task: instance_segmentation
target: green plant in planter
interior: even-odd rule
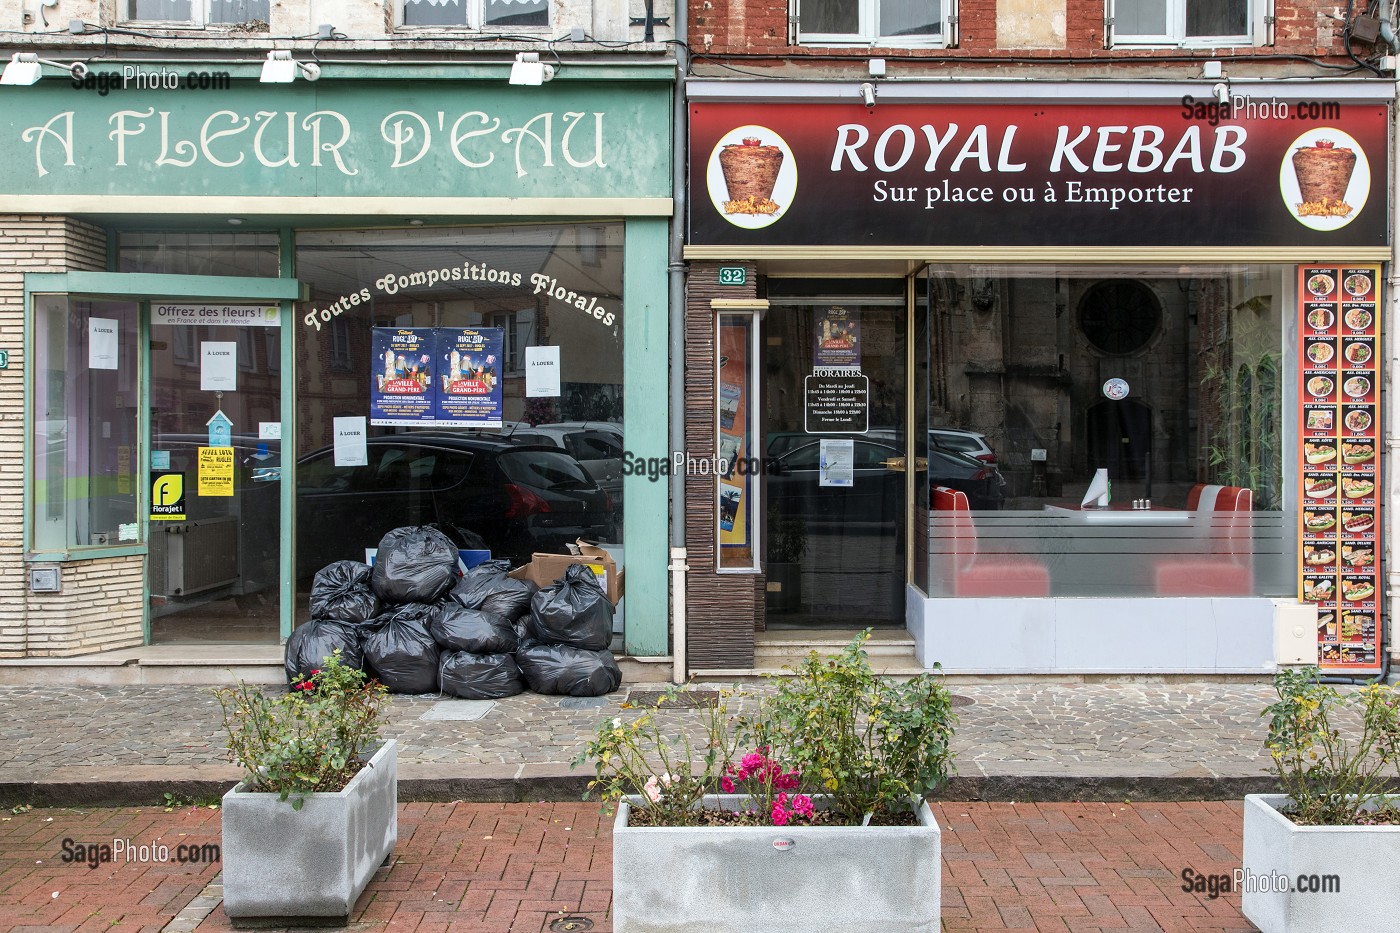
[[[1280,670],[1273,680],[1278,699],[1261,714],[1270,717],[1267,745],[1276,774],[1292,805],[1287,815],[1298,825],[1345,826],[1379,822],[1400,822],[1400,808],[1386,802],[1387,775],[1400,771],[1400,692],[1388,686],[1372,684],[1346,695],[1320,681],[1317,667]],[[1360,718],[1361,732],[1355,740],[1344,737],[1336,722],[1349,710]]]
[[[833,658],[823,658],[814,651],[786,678],[779,680],[775,695],[763,701],[754,715],[740,717],[740,736],[801,772],[802,787],[812,793],[828,795],[839,822],[860,823],[868,814],[872,823],[897,821],[909,812],[909,797],[932,794],[953,772],[951,745],[956,721],[951,695],[934,674],[919,675],[902,683],[873,673],[864,646],[872,632],[867,628]]]
[[[823,659],[813,651],[791,677],[780,680],[773,695],[730,691],[702,714],[696,736],[658,714],[680,692],[674,690],[655,705],[629,709],[600,723],[594,738],[572,764],[592,763],[597,775],[588,786],[608,803],[630,798],[633,825],[664,826],[829,824],[894,823],[910,820],[910,797],[929,795],[952,774],[953,698],[934,675],[921,675],[903,683],[874,674],[863,647],[871,633],[867,629],[848,644],[837,658]],[[736,814],[707,809],[706,794],[742,794],[748,809]],[[731,717],[728,703],[741,700],[740,712]],[[813,796],[827,798],[814,812]]]
[[[223,709],[230,759],[246,769],[245,784],[247,791],[277,793],[282,801],[291,798],[292,809],[301,810],[305,794],[342,790],[361,769],[366,754],[379,739],[384,725],[383,709],[387,699],[387,689],[358,670],[342,664],[338,649],[323,668],[312,672],[308,679],[294,685],[292,691],[269,697],[258,688],[245,683],[214,691]]]

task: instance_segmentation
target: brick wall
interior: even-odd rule
[[[68,562],[62,568],[62,593],[36,594],[29,593],[23,536],[23,511],[29,499],[23,487],[25,382],[29,369],[24,355],[25,309],[23,303],[24,273],[103,270],[106,261],[105,236],[101,229],[73,219],[56,216],[0,215],[0,348],[10,350],[9,368],[0,372],[0,488],[6,493],[0,497],[0,657],[67,656],[142,643],[143,560],[139,557]]]
[[[1104,49],[1105,0],[1051,0],[1039,3],[1040,18],[1028,17],[1025,0],[959,0],[956,49],[907,49],[795,47],[788,44],[788,0],[698,0],[689,6],[691,42],[697,49],[713,55],[772,55],[785,58],[848,58],[863,61],[875,55],[899,59],[1028,59],[1072,58],[1121,62],[1138,58],[1152,64],[1164,57],[1182,56],[1198,58],[1249,56],[1264,59],[1276,55],[1345,57],[1341,36],[1345,5],[1318,0],[1276,0],[1273,46],[1220,49]],[[1357,53],[1368,53],[1372,46],[1357,42]]]
[[[754,629],[762,621],[764,588],[762,575],[716,574],[716,493],[714,476],[689,476],[685,484],[685,509],[687,560],[687,660],[691,669],[752,668],[754,661]],[[747,263],[748,288],[719,287],[717,263],[691,263],[688,274],[685,317],[685,451],[690,457],[709,458],[716,455],[715,421],[716,321],[710,303],[713,298],[753,298],[757,271],[752,263]]]

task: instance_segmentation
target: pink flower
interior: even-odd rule
[[[793,799],[793,811],[809,819],[813,817],[814,807],[810,797],[806,795],[796,795]]]
[[[772,810],[772,818],[774,826],[781,826],[786,825],[789,819],[789,813],[780,802],[775,801]]]
[[[766,762],[766,758],[759,752],[755,751],[744,756],[741,760],[741,768],[747,772],[755,772],[761,768]]]
[[[735,787],[733,780],[728,775],[724,775],[720,781],[721,790],[725,793],[734,793]]]
[[[657,777],[653,775],[649,777],[643,788],[644,795],[653,803],[660,801],[661,791],[658,786]]]

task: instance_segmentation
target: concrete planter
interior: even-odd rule
[[[223,796],[222,805],[222,877],[225,913],[231,918],[268,917],[347,917],[373,874],[392,851],[397,839],[397,741],[389,740],[380,745],[361,770],[341,792],[308,794],[301,810],[294,811],[289,801],[280,801],[277,794],[245,792],[241,783]]]
[[[941,832],[926,802],[919,806],[921,825],[893,827],[629,827],[629,804],[620,804],[613,831],[613,933],[751,933],[755,930],[838,930],[848,933],[936,933],[940,928],[941,868]],[[737,795],[706,796],[705,807],[739,809],[748,798]]]
[[[1264,933],[1326,933],[1395,930],[1400,919],[1400,826],[1356,827],[1297,826],[1278,810],[1288,802],[1287,794],[1249,795],[1245,798],[1243,853],[1244,881],[1235,887],[1242,892],[1242,913]]]

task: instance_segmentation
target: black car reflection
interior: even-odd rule
[[[857,439],[853,441],[852,485],[848,486],[821,486],[822,463],[820,438],[797,447],[771,461],[767,483],[769,506],[782,516],[802,516],[810,524],[852,525],[862,523],[893,523],[902,520],[904,496],[903,450],[886,444]],[[995,467],[954,451],[932,448],[920,451],[919,458],[927,457],[929,485],[945,486],[965,492],[973,509],[1001,509],[1005,496],[1005,480]]]
[[[459,529],[478,535],[497,558],[522,564],[536,551],[566,553],[566,545],[581,537],[597,541],[614,541],[614,520],[610,498],[571,455],[557,448],[460,435],[418,432],[368,438],[366,465],[336,467],[334,448],[321,449],[298,460],[296,504],[298,577],[307,577],[335,559],[363,560],[365,549],[376,547],[383,534],[399,526],[437,524],[463,547],[473,544]]]

